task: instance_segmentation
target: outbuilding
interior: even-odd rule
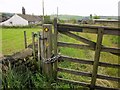
[[[39,16],[32,15],[20,14],[16,14],[12,16],[12,17],[5,21],[0,23],[0,25],[5,26],[25,26],[33,24],[37,24],[41,22],[42,20],[40,19],[43,19]]]

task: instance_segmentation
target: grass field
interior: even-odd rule
[[[0,40],[1,43],[2,41],[2,46],[0,44],[0,47],[2,47],[2,52],[4,54],[11,54],[19,51],[23,49],[24,49],[24,39],[23,32],[26,31],[27,33],[27,39],[30,44],[31,42],[31,32],[35,32],[40,31],[40,28],[2,28],[2,40]],[[85,49],[86,50],[81,50],[70,48],[59,48],[59,50],[62,55],[66,55],[68,56],[80,58],[92,60],[94,59],[94,51],[89,50]],[[92,72],[92,66],[88,65],[72,63],[70,62],[64,61],[59,64],[59,66],[65,68],[74,69],[79,71]],[[103,39],[103,45],[113,47],[117,47],[118,43],[118,37],[116,36],[111,36],[105,35]],[[101,53],[101,57],[100,60],[101,62],[118,63],[118,57],[114,55],[107,53]],[[59,77],[63,77],[69,79],[76,80],[80,81],[87,82],[89,83],[91,78],[84,77],[78,76],[76,76],[64,73],[59,73],[58,75]],[[118,70],[113,68],[105,68],[99,67],[99,74],[103,74],[107,75],[114,76],[116,77],[118,74]],[[117,84],[114,82],[103,80],[97,80],[97,84],[102,84],[103,86],[116,87],[117,87]],[[70,42],[81,44],[84,44],[81,42],[79,42],[73,39],[63,35],[59,35],[59,41]],[[97,37],[95,34],[86,34],[76,33],[76,34],[87,38],[93,41],[96,41]]]
[[[24,31],[26,31],[27,35],[27,39],[28,43],[31,43],[32,34],[30,33],[40,31],[40,28],[2,28],[2,53],[5,54],[12,54],[21,50],[24,49]]]

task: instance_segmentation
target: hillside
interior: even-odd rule
[[[71,15],[59,15],[59,17],[58,15],[59,19],[66,20],[76,19],[77,20],[81,20],[84,16]],[[51,19],[52,19],[57,16],[55,15],[50,15]]]
[[[89,18],[89,16],[83,16],[71,15],[59,15],[59,17],[58,15],[59,19],[66,20],[76,19],[77,20],[81,20],[81,19],[86,17]],[[102,19],[116,19],[117,21],[118,17],[119,16],[99,16],[101,20]],[[51,19],[52,19],[57,16],[55,15],[50,15]]]

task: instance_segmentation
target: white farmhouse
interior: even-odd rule
[[[22,14],[15,14],[10,18],[7,20],[3,22],[0,21],[1,22],[0,25],[3,26],[25,26],[33,24],[37,24],[41,22],[42,20],[43,19],[39,16],[31,15],[26,14],[25,11],[24,7],[22,7]]]
[[[5,26],[24,26],[32,24],[36,24],[40,22],[41,22],[41,17],[32,15],[16,14],[14,15],[9,19],[5,21],[0,23],[0,25]]]

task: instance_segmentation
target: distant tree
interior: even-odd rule
[[[44,15],[44,23],[47,24],[52,24],[52,19],[51,21],[50,16],[46,15],[45,17]]]
[[[59,19],[60,24],[61,23],[65,23],[65,20]]]
[[[93,18],[91,13],[90,16],[91,21]]]
[[[0,17],[1,16],[2,17],[2,21],[6,21],[8,19],[13,16],[13,14],[5,13],[1,13]]]
[[[70,22],[74,24],[76,23],[76,19],[72,18],[71,20],[70,18]]]
[[[100,19],[100,16],[95,15],[94,17],[93,15],[93,19]]]
[[[106,19],[111,20],[113,18],[108,18]]]

